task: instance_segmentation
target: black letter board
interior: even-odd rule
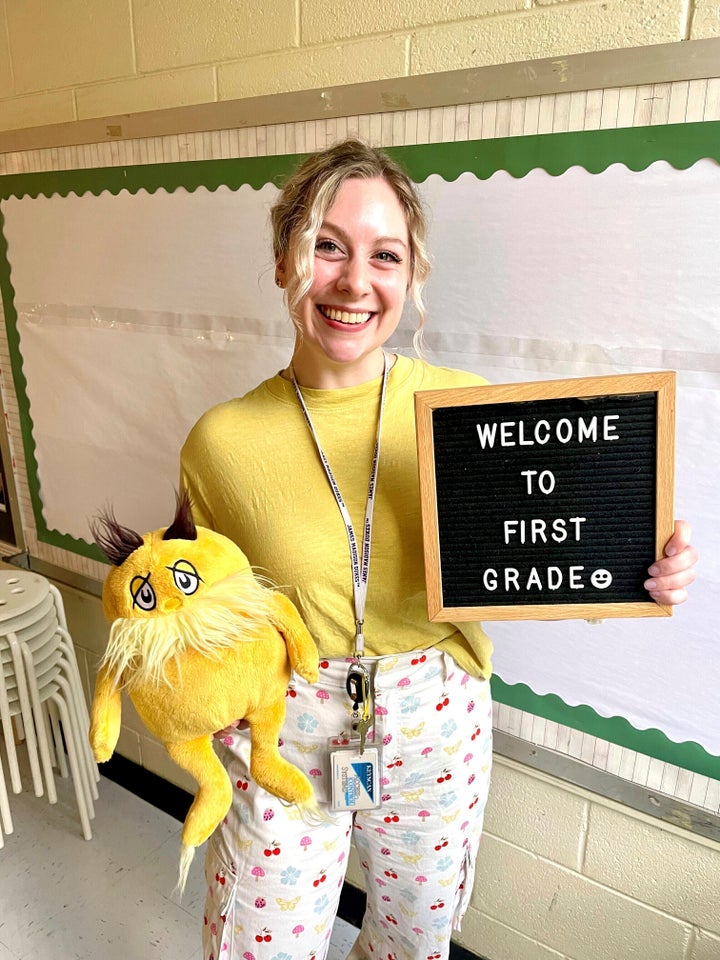
[[[625,617],[670,615],[672,608],[652,602],[643,586],[649,568],[673,532],[673,493],[675,374],[668,372],[418,392],[415,397],[429,618],[433,620],[546,619]]]

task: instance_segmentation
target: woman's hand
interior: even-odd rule
[[[655,562],[649,569],[650,578],[644,584],[651,597],[659,603],[673,605],[683,603],[687,598],[687,588],[696,578],[694,566],[698,559],[698,552],[690,543],[691,527],[686,521],[676,520],[673,535],[665,546],[663,558]]]
[[[212,738],[222,741],[226,741],[226,738],[231,738],[233,733],[237,730],[247,728],[249,725],[246,720],[237,720],[224,728],[214,733]]]

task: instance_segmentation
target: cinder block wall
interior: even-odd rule
[[[230,99],[571,54],[720,36],[720,4],[715,0],[443,0],[401,0],[377,5],[349,0],[245,0],[0,0],[0,130]]]
[[[246,0],[0,0],[0,130],[198,103],[546,57],[720,36],[720,4],[715,0],[404,0],[381,6],[338,0],[331,7],[323,0]],[[720,960],[720,847],[498,757],[472,905],[457,941],[492,960]],[[88,694],[108,634],[98,599],[64,588],[69,625],[78,650]],[[183,778],[126,704],[119,752],[191,791],[194,785]],[[361,883],[357,863],[351,865],[350,880]]]

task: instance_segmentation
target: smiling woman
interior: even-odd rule
[[[408,960],[447,960],[452,931],[459,928],[471,894],[491,765],[490,642],[479,623],[430,622],[427,616],[414,410],[416,391],[482,385],[482,377],[385,352],[409,294],[423,319],[421,289],[428,272],[423,212],[411,181],[385,154],[349,140],[307,159],[285,185],[272,212],[274,261],[296,333],[289,366],[244,396],[212,408],[196,423],[182,450],[182,483],[191,495],[196,523],[215,529],[238,543],[251,561],[291,595],[322,655],[317,687],[295,678],[288,696],[283,752],[308,774],[328,817],[311,827],[261,789],[249,776],[247,731],[229,733],[217,747],[237,789],[228,816],[209,841],[206,864],[207,896],[203,935],[205,960],[252,946],[255,959],[325,957],[353,837],[365,875],[368,906],[351,960],[393,955]],[[694,555],[682,530],[672,544],[676,556],[666,557],[653,588],[685,587]],[[292,913],[286,909],[288,886],[294,886]],[[498,443],[516,441],[507,428]]]

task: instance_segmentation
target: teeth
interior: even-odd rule
[[[355,312],[351,313],[334,309],[335,308],[324,307],[323,312],[328,319],[346,324],[361,324],[367,322],[371,316],[370,312],[357,313]]]

